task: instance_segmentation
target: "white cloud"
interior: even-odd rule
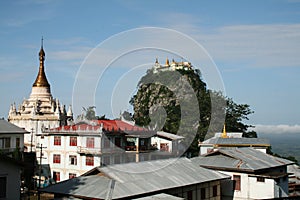
[[[293,133],[300,134],[300,125],[296,124],[297,125],[286,125],[283,124],[279,125],[255,125],[254,131],[256,131],[259,135],[259,133],[270,134],[291,134]]]
[[[300,40],[300,24],[270,24],[232,25],[216,27],[206,27],[202,26],[201,21],[192,15],[176,13],[176,15],[171,15],[171,17],[164,17],[163,20],[164,25],[171,28],[182,32],[192,37],[205,47],[212,57],[218,61],[230,63],[246,63],[252,67],[276,67],[291,66],[296,67],[300,66],[300,57],[298,52],[300,52],[300,45],[298,45]]]

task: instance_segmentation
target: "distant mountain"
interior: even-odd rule
[[[258,133],[258,137],[263,138],[265,138],[269,139],[272,147],[272,152],[273,152],[285,157],[292,156],[296,158],[299,164],[300,162],[300,144],[299,146],[300,140],[300,133],[288,134],[272,134]]]

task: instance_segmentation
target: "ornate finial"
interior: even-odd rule
[[[224,123],[223,131],[221,137],[224,138],[228,138],[226,130],[226,127]]]
[[[42,36],[41,43],[41,48],[39,54],[39,59],[40,63],[39,70],[37,77],[33,85],[35,87],[50,87],[49,83],[48,82],[44,71],[44,67],[45,53],[43,49],[43,38]]]
[[[41,49],[43,49],[43,37],[42,35],[41,42]]]

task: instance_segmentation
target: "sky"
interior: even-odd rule
[[[200,1],[196,0],[184,1],[177,0],[167,1],[140,1],[136,0],[120,1],[100,1],[19,0],[15,1],[0,1],[0,116],[7,118],[10,104],[14,102],[18,105],[30,95],[32,85],[37,75],[39,63],[38,58],[42,36],[44,40],[44,49],[46,53],[45,69],[53,97],[59,99],[62,104],[72,104],[75,115],[79,115],[83,107],[95,105],[97,113],[114,119],[122,111],[132,109],[128,102],[136,90],[138,81],[155,62],[156,57],[163,64],[166,58],[186,59],[201,70],[204,79],[210,89],[220,90],[239,104],[249,104],[254,113],[249,116],[248,123],[256,126],[256,130],[260,132],[285,133],[300,133],[300,93],[298,89],[300,85],[300,0],[284,0],[220,1],[214,0]]]

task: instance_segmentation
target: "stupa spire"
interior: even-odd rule
[[[45,53],[43,49],[43,38],[42,36],[41,43],[41,48],[39,54],[39,59],[40,63],[39,70],[37,77],[33,85],[33,87],[50,87],[50,85],[47,80],[44,68]]]

